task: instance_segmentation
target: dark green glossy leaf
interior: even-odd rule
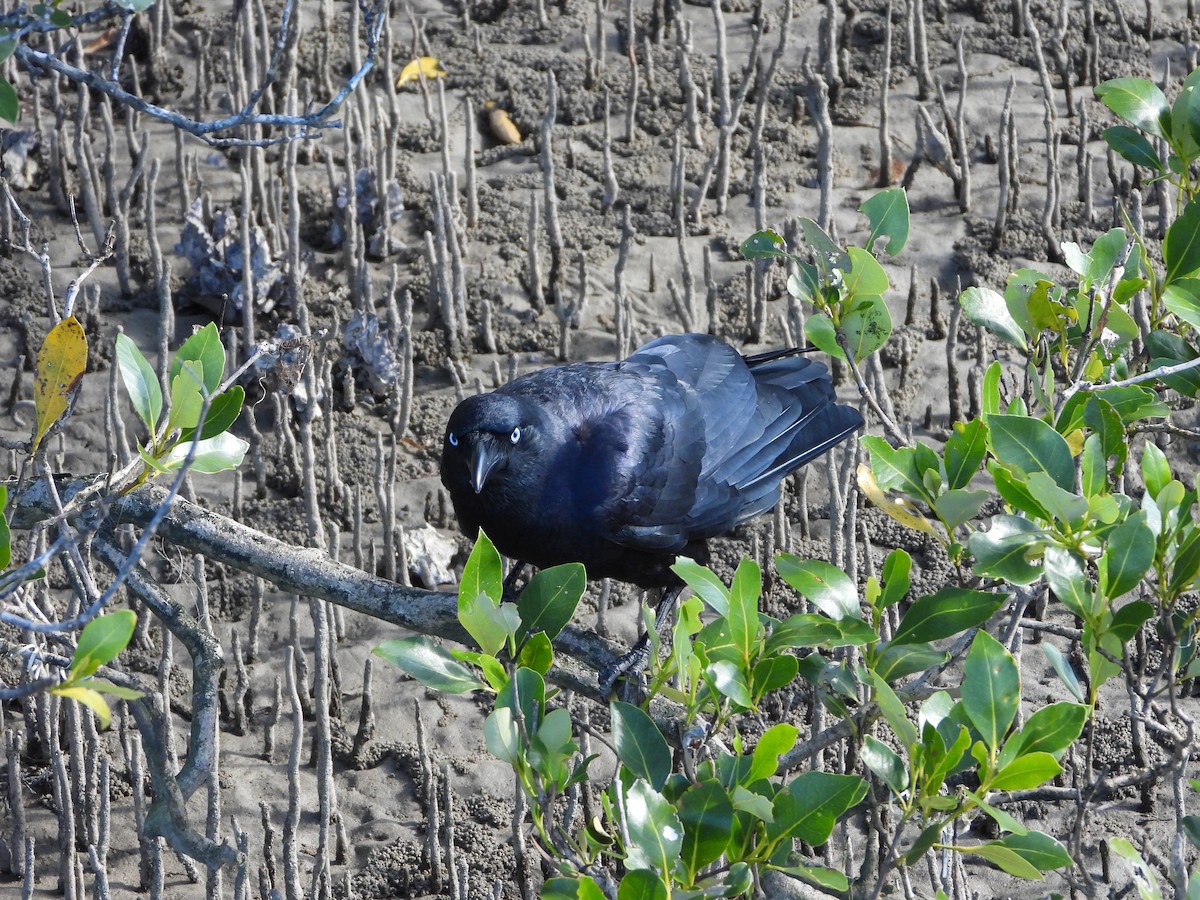
[[[907,552],[900,548],[895,548],[889,554],[884,563],[882,570],[883,585],[879,601],[879,608],[884,609],[893,605],[907,595],[911,585],[910,576],[912,565],[912,558]]]
[[[1038,752],[1048,753],[1057,759],[1080,735],[1087,719],[1087,707],[1079,703],[1057,702],[1036,710],[1025,723],[1021,730],[1006,742],[999,759],[1001,766],[1027,753]]]
[[[6,78],[0,77],[0,119],[15,124],[19,118],[19,99],[16,91],[12,85]]]
[[[799,665],[798,658],[789,654],[769,657],[758,662],[751,671],[751,695],[756,700],[789,684],[797,676]]]
[[[1200,202],[1194,200],[1189,202],[1168,228],[1162,247],[1165,269],[1164,283],[1168,285],[1179,278],[1192,275],[1200,266]]]
[[[908,675],[929,670],[945,662],[948,657],[947,653],[939,650],[927,643],[914,643],[896,644],[892,641],[883,648],[873,670],[887,682],[893,683]]]
[[[622,764],[638,777],[644,779],[657,790],[661,790],[671,770],[671,752],[665,740],[651,718],[638,707],[619,701],[613,701],[610,705],[614,744]]]
[[[241,386],[235,385],[217,396],[211,401],[203,423],[200,428],[200,440],[208,440],[230,429],[237,419],[243,406],[245,393]],[[180,444],[185,444],[191,441],[195,434],[195,428],[183,428],[179,440]]]
[[[729,843],[733,825],[733,807],[731,799],[722,784],[715,779],[705,781],[687,790],[678,805],[678,815],[683,827],[681,859],[690,880],[694,881],[699,871],[722,855]]]
[[[1102,134],[1105,141],[1112,150],[1128,161],[1156,173],[1165,172],[1164,166],[1150,143],[1142,134],[1127,126],[1117,125],[1105,129]]]
[[[525,633],[544,632],[552,641],[571,620],[586,587],[586,577],[584,566],[579,563],[570,563],[540,570],[530,581],[517,600],[517,607]]]
[[[1005,600],[1002,595],[954,587],[946,587],[933,594],[917,598],[905,614],[891,643],[895,645],[925,643],[950,637],[986,622]]]
[[[773,842],[792,837],[798,838],[815,847],[824,844],[828,839],[838,819],[848,810],[862,800],[867,790],[867,782],[856,776],[831,774],[811,770],[796,777],[776,796],[773,806],[774,821],[767,825],[768,838]]]
[[[965,488],[979,470],[986,453],[986,444],[987,430],[982,420],[976,419],[967,422],[953,423],[952,432],[945,445],[944,454],[947,488],[951,490]]]
[[[1154,560],[1155,536],[1146,523],[1146,513],[1140,509],[1109,533],[1105,551],[1097,562],[1100,589],[1103,595],[1110,599],[1117,599],[1135,588],[1149,569]]]
[[[988,418],[989,445],[998,461],[1009,468],[1025,474],[1039,471],[1046,472],[1062,489],[1071,490],[1074,485],[1074,467],[1069,447],[1062,435],[1043,420],[1019,415],[995,415]]]
[[[758,614],[758,602],[761,591],[762,578],[760,568],[754,560],[744,557],[737,567],[730,589],[729,610],[726,616],[731,641],[738,650],[743,663],[748,664],[752,656],[760,625]]]
[[[176,351],[170,370],[169,379],[172,383],[180,373],[184,362],[198,362],[202,365],[204,389],[210,396],[217,391],[222,381],[226,358],[225,349],[216,325],[210,322],[197,330]]]

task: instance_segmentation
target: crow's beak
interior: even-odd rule
[[[503,456],[492,440],[483,439],[474,442],[470,453],[471,483],[476,495],[481,492],[490,474],[502,460]]]

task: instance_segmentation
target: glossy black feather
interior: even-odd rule
[[[703,556],[705,541],[776,505],[781,479],[860,428],[863,420],[855,408],[838,405],[825,367],[787,349],[744,358],[720,340],[706,335],[679,335],[653,340],[622,362],[574,364],[541,370],[515,380],[492,393],[468,398],[454,410],[447,427],[440,472],[464,532],[473,537],[481,526],[502,553],[542,567],[572,561],[584,562],[590,578],[613,577],[645,586],[665,585],[674,579],[668,568],[678,554]]]

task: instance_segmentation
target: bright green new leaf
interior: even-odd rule
[[[511,710],[507,708],[496,708],[486,717],[483,728],[486,747],[493,756],[511,765],[516,765],[522,757],[520,733]]]
[[[1027,751],[1002,767],[989,786],[994,791],[1014,791],[1032,789],[1059,775],[1063,770],[1056,758],[1049,753],[1038,751]]]
[[[521,626],[520,611],[512,604],[502,603],[498,604],[485,594],[481,592],[475,599],[464,606],[460,604],[458,614],[459,621],[486,655],[495,656],[507,642],[515,637]]]
[[[613,741],[618,757],[624,766],[637,777],[645,780],[656,790],[661,790],[671,770],[671,752],[665,740],[651,718],[637,706],[614,700],[610,705],[612,723]]]
[[[748,666],[759,631],[758,605],[762,581],[761,570],[754,560],[744,557],[739,563],[730,587],[729,609],[726,618],[730,639],[739,652],[743,665]]]
[[[729,590],[718,577],[708,568],[687,557],[679,556],[671,567],[672,571],[677,575],[720,616],[727,615],[729,608]]]
[[[186,361],[182,365],[178,374],[173,377],[171,383],[171,401],[166,429],[166,433],[185,428],[193,430],[199,423],[204,401],[203,391],[204,387],[202,364],[198,361]]]
[[[403,669],[426,686],[445,693],[463,693],[487,688],[468,667],[462,664],[443,648],[425,636],[415,636],[402,639],[386,640],[371,651],[390,663]]]
[[[473,603],[480,594],[484,594],[496,604],[501,603],[503,587],[503,568],[499,553],[481,528],[459,583],[458,606],[460,611],[466,606]]]
[[[751,764],[745,782],[752,783],[762,778],[766,778],[776,775],[779,757],[793,748],[798,736],[798,728],[788,723],[777,723],[763,733],[753,751]]]
[[[885,250],[891,256],[897,256],[906,244],[909,236],[910,216],[906,192],[901,188],[889,188],[881,191],[869,198],[859,207],[860,211],[867,215],[871,223],[871,233],[865,244],[866,249],[873,252],[876,240],[882,237],[886,239]]]
[[[965,712],[989,749],[998,750],[1013,721],[1020,699],[1020,679],[1016,662],[1006,648],[984,630],[976,635],[964,664],[962,687],[962,703]]]
[[[838,342],[836,330],[832,322],[826,314],[814,314],[807,318],[804,328],[805,334],[809,342],[830,356],[846,362],[846,356]]]
[[[74,700],[88,707],[96,714],[101,730],[107,729],[111,721],[111,710],[105,698],[97,691],[89,687],[65,683],[51,689],[51,693]]]
[[[70,671],[69,682],[76,682],[95,673],[99,667],[111,661],[127,646],[136,625],[136,616],[131,610],[119,610],[95,618],[85,626],[79,636]]]
[[[172,383],[182,370],[184,362],[198,362],[204,374],[203,383],[206,394],[213,395],[218,391],[223,376],[226,358],[225,350],[216,325],[210,322],[197,330],[185,341],[175,353],[170,372],[170,379]]]
[[[900,491],[924,502],[932,504],[933,498],[926,489],[921,473],[918,468],[915,450],[907,447],[893,448],[882,436],[866,435],[860,439],[860,444],[868,449],[871,460],[871,470],[879,486],[885,490],[893,490]]]

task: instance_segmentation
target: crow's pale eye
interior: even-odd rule
[[[510,436],[510,442],[514,445],[518,443],[521,437],[521,427],[515,427]]]
[[[451,431],[447,436],[448,443],[452,446],[455,447],[459,446],[459,441],[456,435]]]

